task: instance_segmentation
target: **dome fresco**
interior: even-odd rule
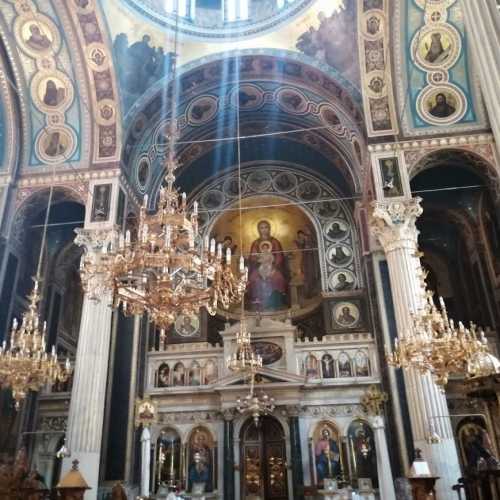
[[[281,24],[289,22],[291,18],[307,9],[315,0],[230,0],[225,2],[218,0],[125,0],[126,4],[161,27],[174,28],[176,23],[174,14],[177,4],[181,17],[178,22],[180,32],[198,38],[203,38],[207,40],[221,40],[235,37],[252,37],[267,31],[276,29]]]

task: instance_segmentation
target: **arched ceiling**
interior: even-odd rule
[[[178,155],[181,161],[181,176],[193,166],[201,179],[209,172],[234,166],[236,142],[232,139],[237,135],[236,120],[238,106],[240,110],[243,161],[269,160],[294,161],[312,169],[323,167],[326,175],[341,176],[343,180],[336,179],[344,192],[360,192],[363,176],[363,152],[365,148],[362,113],[359,104],[339,83],[317,69],[286,58],[267,55],[247,55],[216,60],[182,73],[179,80],[180,91],[177,122],[180,133]],[[161,177],[166,154],[170,121],[170,86],[166,92],[164,85],[158,85],[156,93],[150,92],[141,101],[141,106],[134,106],[134,120],[130,121],[125,140],[122,161],[131,182],[139,192],[151,191]],[[148,179],[141,183],[145,176],[143,164],[149,165]],[[315,129],[301,132],[285,133],[304,129]],[[199,169],[205,164],[205,172]]]

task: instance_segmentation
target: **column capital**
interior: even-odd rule
[[[235,413],[234,409],[228,408],[230,409],[226,409],[222,412],[223,418],[224,420],[228,422],[232,422],[236,416]]]
[[[118,233],[114,228],[102,229],[84,229],[78,228],[74,230],[77,235],[74,240],[75,244],[84,248],[84,254],[82,257],[82,267],[81,275],[83,287],[89,299],[96,302],[100,302],[104,296],[110,301],[111,284],[110,279],[110,263],[106,249],[110,247],[113,243],[117,241]]]
[[[418,232],[416,225],[416,221],[423,211],[421,205],[421,198],[416,197],[410,199],[394,201],[374,201],[372,204],[372,210],[370,216],[370,225],[373,232],[384,249],[386,253],[397,248],[406,247],[416,247]]]
[[[91,229],[77,228],[74,230],[77,236],[74,238],[75,245],[84,247],[85,253],[93,253],[102,251],[103,247],[108,246],[117,239],[118,233],[115,228],[101,229]]]
[[[300,405],[287,405],[285,408],[286,415],[289,417],[298,417],[300,413],[301,407]]]
[[[377,416],[370,416],[369,418],[369,422],[371,426],[374,430],[381,429],[385,428],[385,424],[383,416],[379,415],[375,415]]]

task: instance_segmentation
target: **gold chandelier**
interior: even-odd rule
[[[113,291],[114,307],[122,306],[123,312],[127,315],[148,313],[150,320],[162,329],[168,328],[179,315],[190,315],[198,313],[203,306],[214,316],[219,305],[226,309],[232,304],[240,301],[246,288],[247,274],[243,258],[239,259],[238,273],[233,272],[231,248],[223,251],[222,245],[206,238],[202,240],[198,231],[198,205],[194,201],[192,213],[188,213],[185,192],[181,196],[174,186],[176,165],[172,157],[167,163],[166,186],[160,189],[158,210],[151,214],[146,210],[148,199],[146,194],[139,215],[137,239],[131,242],[130,231],[111,242],[97,261],[90,258],[83,258],[81,267],[82,281],[87,292],[96,294],[91,285],[100,281],[93,278],[99,273]]]
[[[481,359],[489,350],[483,330],[476,327],[472,322],[467,329],[460,321],[457,327],[453,320],[449,318],[443,299],[439,297],[440,308],[435,306],[432,292],[426,290],[424,306],[418,313],[412,316],[412,329],[405,337],[395,340],[393,352],[386,357],[389,365],[405,369],[414,368],[423,374],[430,372],[438,385],[443,386],[447,384],[450,375],[456,375],[468,377],[474,376],[477,370],[477,359]]]
[[[164,185],[160,190],[157,212],[150,214],[147,209],[148,195],[144,196],[139,215],[137,237],[132,240],[130,231],[126,231],[125,236],[112,237],[109,247],[105,245],[101,255],[84,258],[81,265],[82,284],[88,293],[97,299],[103,289],[112,290],[114,307],[121,306],[125,315],[148,314],[151,321],[161,329],[161,335],[165,335],[165,330],[174,323],[178,316],[197,314],[203,306],[214,316],[219,305],[226,309],[241,300],[246,289],[247,272],[241,255],[237,271],[233,273],[231,249],[223,250],[222,245],[201,236],[198,229],[198,203],[194,201],[192,212],[188,212],[185,193],[180,194],[175,186],[175,171],[178,167],[175,157],[175,145],[177,141],[178,129],[176,119],[176,99],[177,93],[176,58],[174,56],[172,70],[172,104],[168,155]],[[177,55],[177,28],[175,33],[174,52]]]
[[[10,388],[15,402],[15,408],[19,409],[21,401],[25,399],[29,391],[38,391],[46,385],[52,385],[57,381],[66,382],[73,371],[68,357],[64,365],[59,363],[54,345],[49,355],[46,349],[46,321],[41,329],[39,314],[39,304],[41,297],[39,291],[40,278],[50,210],[53,194],[53,187],[51,186],[49,193],[36,275],[34,279],[34,288],[28,297],[29,305],[27,310],[23,314],[21,324],[14,318],[10,335],[9,342],[4,340],[0,349],[0,388]]]
[[[263,366],[262,357],[256,354],[255,353],[251,345],[251,336],[246,327],[246,323],[242,317],[239,331],[237,332],[236,341],[236,351],[230,356],[228,358],[226,362],[228,369],[234,372],[249,372],[254,374],[257,368],[261,368]]]

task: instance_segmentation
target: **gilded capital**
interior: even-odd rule
[[[421,200],[420,196],[406,200],[392,201],[374,201],[372,204],[372,210],[370,216],[370,226],[374,234],[386,252],[390,251],[401,246],[416,246],[417,243],[418,231],[416,227],[416,220],[422,213]]]

